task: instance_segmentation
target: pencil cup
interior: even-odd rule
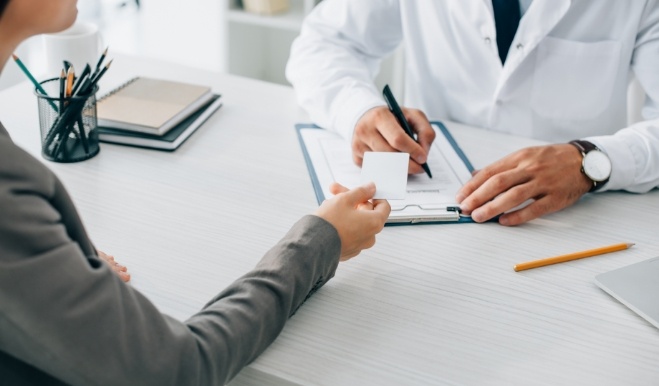
[[[42,156],[49,161],[66,163],[83,161],[97,155],[100,149],[98,137],[97,126],[96,99],[95,94],[97,87],[87,95],[77,95],[65,98],[52,97],[52,95],[59,95],[59,77],[40,82],[47,95],[35,90],[38,102],[39,119],[41,136]]]

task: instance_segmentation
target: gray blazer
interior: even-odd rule
[[[183,323],[160,313],[149,300],[130,286],[123,283],[99,258],[63,185],[48,168],[14,144],[0,124],[0,384],[51,384],[57,382],[82,385],[221,385],[229,381],[247,364],[256,358],[279,334],[287,320],[307,298],[333,276],[339,261],[340,240],[334,226],[316,216],[304,216],[262,259],[253,270],[237,280],[213,299],[198,313]]]

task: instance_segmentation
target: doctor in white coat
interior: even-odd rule
[[[337,131],[352,142],[354,160],[360,166],[364,151],[401,151],[411,153],[410,173],[420,173],[435,135],[427,119],[446,119],[492,130],[545,140],[557,144],[524,149],[508,156],[477,172],[458,194],[462,209],[480,223],[510,210],[531,198],[534,203],[499,217],[500,224],[516,225],[571,205],[587,192],[622,189],[640,194],[659,186],[659,3],[650,0],[325,0],[305,19],[301,34],[293,44],[286,75],[295,88],[299,102],[317,124]],[[405,114],[418,135],[419,145],[404,134],[373,83],[380,61],[402,43],[405,48]],[[627,86],[633,73],[647,93],[642,122],[626,127]]]

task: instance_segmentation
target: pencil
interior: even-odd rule
[[[107,54],[109,47],[106,47],[106,48],[100,57],[95,67],[94,74],[98,73],[99,70]]]
[[[19,67],[22,71],[34,85],[36,89],[44,95],[48,95],[41,85],[39,83],[33,76],[27,68],[19,58],[14,54],[11,55]]]
[[[21,70],[28,78],[33,84],[38,91],[45,96],[49,97],[47,93],[40,84],[34,77],[20,59],[14,54],[11,55]],[[57,112],[59,111],[56,106],[52,100],[48,99],[48,101],[52,108]]]
[[[64,100],[65,84],[66,74],[64,70],[65,69],[62,69],[60,74],[59,83],[59,98],[60,112],[63,112]]]
[[[531,261],[518,264],[514,266],[514,271],[521,271],[544,266],[594,256],[608,253],[627,249],[636,244],[633,243],[621,243],[612,245],[588,250],[553,257]]]
[[[106,64],[98,74],[94,77],[92,81],[91,88],[93,89],[101,78],[109,68],[111,65],[113,61],[113,59]]]
[[[87,64],[84,69],[80,76],[77,79],[74,84],[72,91],[72,96],[76,95],[78,90],[83,83],[84,80],[86,76],[90,75],[91,71],[91,67]]]
[[[81,115],[80,114],[77,118],[78,129],[82,142],[85,152],[85,153],[89,153],[89,144],[85,130],[84,123]]]
[[[70,97],[72,96],[72,90],[75,76],[74,67],[70,66],[67,72],[65,93],[65,97],[69,98]]]

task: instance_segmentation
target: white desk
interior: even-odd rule
[[[584,197],[577,205],[522,226],[507,228],[496,224],[434,225],[387,227],[379,236],[377,246],[338,268],[336,277],[302,307],[272,346],[236,378],[234,384],[402,385],[415,384],[546,384],[610,384],[659,385],[659,331],[598,289],[592,280],[596,274],[659,255],[659,190],[646,194],[607,193]],[[97,157],[78,164],[50,164],[69,189],[98,248],[111,253],[130,268],[134,285],[149,296],[162,311],[184,320],[229,283],[251,268],[298,218],[318,207],[293,127],[295,122],[305,119],[290,88],[224,75],[188,70],[160,63],[117,57],[105,85],[127,78],[133,72],[210,84],[225,96],[225,106],[174,154],[105,144]],[[17,143],[40,158],[36,101],[27,82],[0,93],[0,117]],[[538,142],[454,125],[447,125],[477,168],[515,149]],[[511,269],[515,263],[624,241],[637,242],[632,250],[516,273]]]

